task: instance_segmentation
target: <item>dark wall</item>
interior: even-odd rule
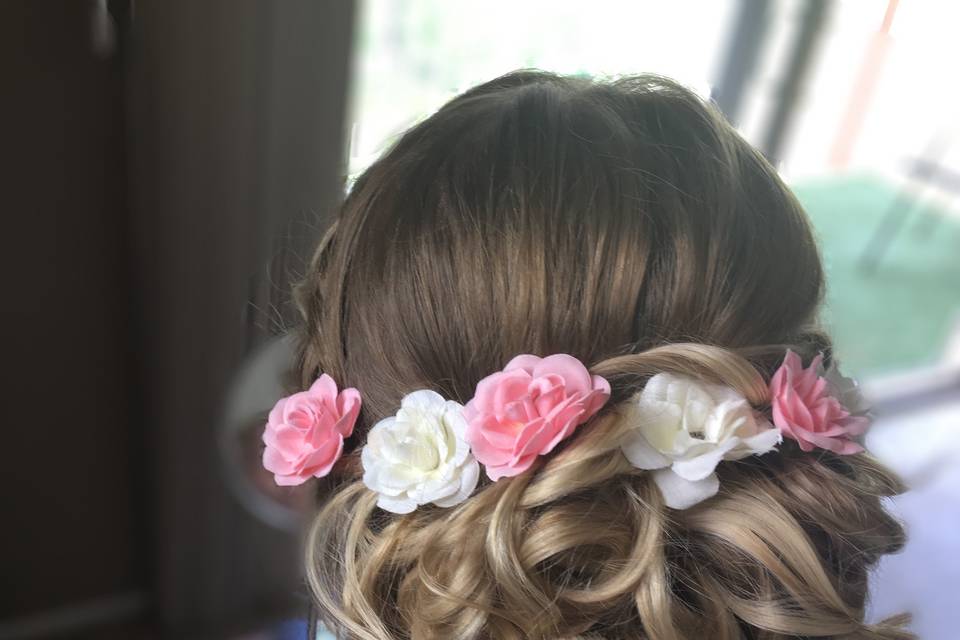
[[[0,2],[0,41],[4,86],[2,117],[4,352],[3,524],[0,528],[0,638],[65,636],[135,637],[224,638],[299,611],[299,551],[296,537],[261,524],[227,490],[217,444],[224,397],[232,376],[249,351],[293,318],[288,291],[342,190],[344,121],[354,3],[302,0],[142,0],[134,4],[111,0],[118,46],[111,53],[95,54],[91,32],[98,2],[80,0]],[[127,621],[123,632],[105,625]]]
[[[3,572],[0,620],[78,602],[140,590],[145,581],[145,548],[138,531],[145,505],[139,492],[141,463],[136,454],[144,429],[130,420],[129,314],[125,246],[129,218],[126,208],[121,68],[115,59],[98,58],[91,48],[87,2],[21,2],[0,4],[0,61],[4,82],[2,127],[4,322],[3,521],[0,531]]]
[[[154,426],[149,446],[156,460],[156,580],[158,604],[167,628],[218,628],[275,611],[289,602],[291,585],[297,586],[298,542],[253,520],[229,495],[217,467],[217,427],[228,382],[245,355],[256,345],[275,307],[288,317],[290,277],[304,268],[298,257],[308,255],[322,226],[325,214],[341,192],[345,98],[353,4],[346,2],[228,0],[184,1],[138,4],[128,59],[129,128],[137,307],[140,312],[149,419]]]

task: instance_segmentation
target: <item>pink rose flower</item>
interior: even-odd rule
[[[492,374],[479,382],[475,396],[465,407],[464,415],[468,422],[466,436],[476,459],[485,466],[488,477],[495,481],[504,476],[516,476],[530,467],[537,456],[547,454],[592,416],[606,403],[610,395],[610,384],[600,376],[591,376],[587,369],[578,359],[566,354],[557,354],[542,358],[530,355],[521,355],[512,359],[503,371]]]
[[[863,452],[863,447],[851,438],[864,434],[870,421],[865,416],[853,416],[831,392],[827,379],[820,375],[822,355],[818,355],[807,368],[803,368],[801,358],[789,349],[782,364],[770,381],[773,421],[784,435],[797,441],[803,451],[811,451],[815,446],[845,455]]]
[[[263,455],[263,466],[274,474],[275,482],[282,486],[300,485],[311,477],[322,477],[328,474],[342,453],[344,439],[352,434],[361,406],[360,392],[350,387],[338,393],[337,385],[329,375],[322,374],[308,390],[280,399],[270,413],[263,437],[266,448]]]

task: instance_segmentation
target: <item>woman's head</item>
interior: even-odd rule
[[[688,91],[663,78],[645,76],[609,82],[520,71],[469,90],[414,127],[356,181],[298,293],[306,317],[302,363],[303,385],[309,386],[322,371],[363,393],[363,408],[335,487],[313,529],[307,573],[325,619],[353,637],[478,638],[776,638],[789,636],[884,637],[862,625],[866,570],[879,554],[898,548],[902,532],[880,507],[878,496],[896,492],[897,483],[866,458],[816,457],[786,445],[777,453],[722,468],[721,494],[685,512],[667,509],[648,476],[629,465],[618,450],[631,422],[619,407],[658,371],[685,374],[735,387],[762,410],[765,385],[788,346],[808,356],[830,347],[814,324],[823,289],[822,269],[808,220],[777,174],[719,115]],[[375,498],[358,481],[357,452],[372,424],[394,412],[405,393],[426,388],[464,404],[479,381],[520,354],[570,353],[612,383],[611,403],[562,447],[522,475],[486,485],[455,509],[426,508],[400,518],[375,509]]]

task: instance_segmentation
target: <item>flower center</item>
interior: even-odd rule
[[[436,469],[440,464],[438,443],[433,435],[429,433],[418,433],[404,436],[401,440],[401,444],[405,450],[405,456],[410,466],[420,470],[427,471]]]

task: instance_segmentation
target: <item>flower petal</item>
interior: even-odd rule
[[[535,366],[543,359],[537,356],[526,354],[516,356],[509,361],[502,371],[505,372],[516,370],[521,370],[532,375]]]
[[[267,428],[264,433],[263,440],[267,447],[276,449],[282,454],[284,458],[291,459],[308,454],[310,448],[306,445],[302,431],[293,427],[284,424],[280,424],[275,428]]]
[[[553,354],[541,360],[535,365],[531,374],[534,379],[551,374],[556,374],[564,380],[564,387],[567,394],[578,394],[584,397],[593,390],[593,379],[582,362],[573,356],[566,354]]]
[[[581,402],[576,402],[569,405],[561,412],[554,416],[551,420],[554,426],[555,433],[547,444],[547,445],[541,448],[540,454],[544,455],[550,452],[561,442],[572,436],[577,427],[581,425],[586,421],[583,408]]]
[[[782,434],[778,429],[770,427],[768,422],[768,427],[759,431],[755,435],[742,439],[742,442],[744,451],[742,457],[749,455],[761,455],[772,450],[782,442]]]
[[[333,467],[342,455],[343,445],[343,438],[338,436],[335,440],[331,440],[327,442],[307,459],[303,462],[301,473],[318,478],[324,477],[329,474]]]
[[[675,474],[686,480],[694,482],[702,480],[712,474],[720,461],[724,459],[725,455],[740,444],[740,439],[736,437],[731,437],[706,453],[697,456],[689,459],[675,461],[671,467]]]
[[[554,434],[554,425],[542,418],[538,418],[526,425],[521,429],[513,448],[513,454],[514,460],[531,454],[539,454],[548,444]]]
[[[475,489],[479,479],[479,465],[475,459],[470,459],[462,468],[460,472],[460,485],[458,491],[447,497],[433,501],[437,506],[444,507],[451,507],[464,501],[472,494]]]
[[[430,411],[434,410],[438,407],[443,407],[447,401],[443,396],[436,392],[428,389],[413,391],[405,396],[401,402],[401,408],[407,408],[418,409],[424,411]]]
[[[513,442],[508,443],[509,448],[498,446],[498,442],[491,439],[492,431],[485,430],[476,425],[476,423],[471,423],[467,432],[467,439],[473,453],[481,463],[486,466],[507,464],[513,456]]]
[[[337,399],[337,409],[341,417],[336,423],[335,428],[344,438],[348,438],[352,435],[359,413],[362,403],[361,397],[356,388],[347,388],[340,393]]]
[[[501,420],[514,421],[524,421],[529,417],[530,411],[529,405],[530,397],[529,388],[532,382],[528,375],[521,371],[500,373],[495,381],[496,385],[492,389],[488,410]]]
[[[533,400],[534,416],[539,416],[546,417],[561,403],[566,399],[569,400],[576,398],[573,396],[567,396],[563,383],[563,379],[555,375],[551,375],[534,379],[531,383],[529,389],[534,397]]]
[[[857,380],[845,376],[840,372],[838,362],[834,359],[828,369],[822,374],[828,383],[831,395],[841,403],[847,411],[853,414],[865,414],[870,408],[861,392]]]
[[[335,398],[338,394],[338,389],[336,384],[332,377],[327,374],[321,374],[314,382],[309,389],[309,394],[317,396]]]
[[[305,392],[307,396],[313,400],[316,405],[318,413],[329,413],[338,414],[337,406],[338,396],[338,388],[334,380],[327,374],[323,374],[316,379],[309,389]]]
[[[275,474],[284,475],[288,475],[293,474],[296,470],[296,463],[287,459],[276,449],[268,446],[263,452],[262,463],[265,469]]]
[[[652,446],[665,454],[674,453],[683,453],[682,449],[676,449],[677,434],[683,430],[682,422],[683,408],[677,405],[641,396],[637,402],[633,403],[631,420],[635,422],[637,427]]]
[[[864,451],[863,446],[845,437],[825,437],[820,434],[812,433],[807,433],[804,438],[810,443],[820,448],[825,449],[837,454],[844,455],[850,455],[860,453]],[[801,441],[801,449],[803,443]]]
[[[425,481],[418,486],[418,490],[416,495],[418,503],[423,504],[439,501],[456,493],[460,487],[460,479],[458,475],[460,469],[451,468],[446,475],[447,477],[432,478]]]
[[[287,400],[287,396],[277,401],[273,408],[270,412],[268,418],[268,425],[271,425],[275,426],[283,423],[283,417]]]
[[[505,395],[510,398],[519,398],[526,394],[526,390],[531,380],[530,374],[522,369],[508,371],[496,372],[482,379],[477,385],[473,399],[468,404],[472,405],[477,411],[493,413],[498,410],[499,398],[503,398],[505,394],[500,389],[501,386],[508,386],[516,390],[511,394]]]
[[[704,479],[692,482],[682,478],[670,469],[661,469],[653,472],[653,478],[663,497],[666,506],[679,510],[691,507],[715,495],[719,489],[719,480],[716,474],[712,474]]]
[[[378,496],[377,506],[386,511],[401,515],[408,514],[414,511],[418,505],[414,499],[410,498],[403,498],[386,496],[382,494]]]
[[[279,486],[299,486],[309,479],[308,477],[304,477],[297,475],[286,475],[274,474],[274,482]]]
[[[732,399],[724,399],[716,404],[709,413],[706,421],[702,427],[703,439],[709,442],[718,443],[733,435],[747,435],[755,430],[754,422],[750,405],[744,398],[738,396]]]
[[[606,404],[610,397],[611,393],[611,389],[608,381],[600,376],[592,376],[593,389],[584,399],[584,418],[585,420],[591,417],[595,414]]]
[[[364,484],[372,490],[390,495],[398,495],[416,486],[421,479],[421,475],[407,465],[385,463],[387,464],[376,464],[365,471],[363,478]]]
[[[531,467],[537,456],[536,454],[531,454],[508,464],[500,465],[485,465],[485,470],[486,474],[490,480],[496,481],[504,477],[511,477],[519,475]]]
[[[650,445],[644,436],[640,433],[636,433],[620,445],[625,456],[632,465],[637,468],[647,470],[659,469],[670,466],[670,460],[663,455]]]
[[[865,416],[851,416],[843,420],[842,426],[847,436],[859,436],[864,434],[868,429],[871,423],[870,419]]]

